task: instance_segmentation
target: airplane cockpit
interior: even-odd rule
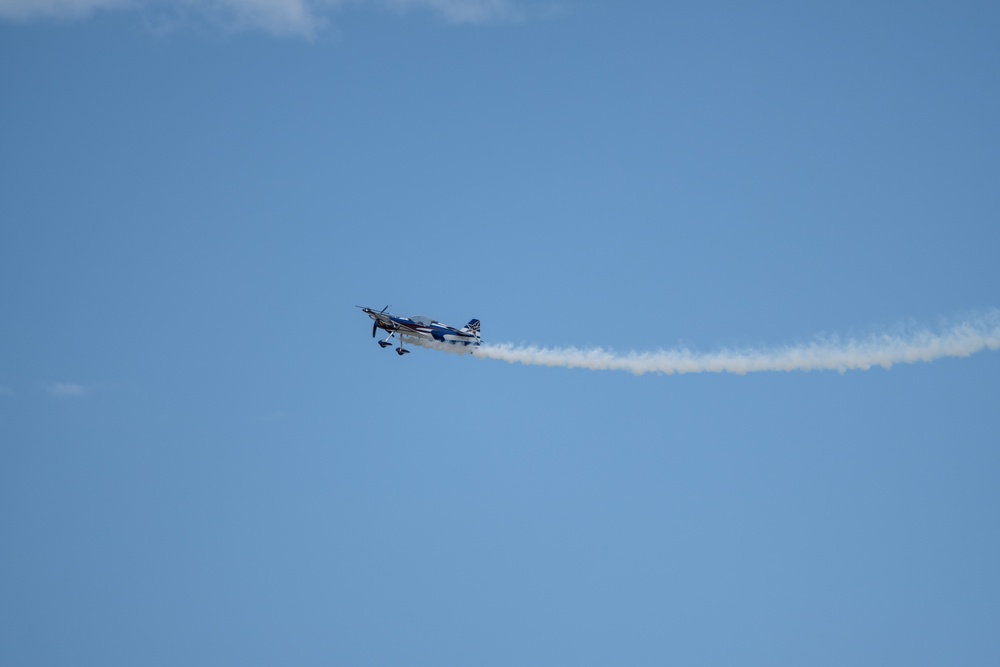
[[[419,325],[424,326],[430,326],[433,322],[432,318],[426,316],[420,315],[415,315],[410,317],[410,319]]]

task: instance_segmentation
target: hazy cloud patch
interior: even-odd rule
[[[307,0],[202,0],[189,3],[194,7],[200,7],[220,24],[239,30],[257,29],[277,35],[295,35],[311,38],[321,29],[327,25],[327,21],[319,12],[323,7]]]
[[[84,385],[73,383],[53,383],[45,386],[50,395],[57,398],[62,398],[83,397],[92,392],[93,388]]]
[[[476,24],[518,21],[524,19],[524,11],[512,0],[0,0],[0,20],[26,22],[36,20],[79,20],[101,11],[129,11],[139,14],[156,25],[176,26],[199,20],[235,30],[259,30],[281,36],[297,36],[310,39],[328,25],[331,14],[352,7],[371,7],[402,15],[420,9],[436,13],[450,24]]]
[[[54,19],[67,20],[83,18],[98,10],[121,9],[135,7],[137,3],[133,0],[0,0],[0,18],[17,21],[27,21],[37,19]]]
[[[480,23],[504,21],[518,21],[524,18],[523,12],[509,0],[384,0],[390,6],[402,11],[413,9],[427,9],[437,11],[448,21],[454,23]]]

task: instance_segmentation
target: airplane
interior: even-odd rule
[[[397,333],[399,337],[399,347],[395,349],[400,356],[410,352],[403,347],[404,336],[416,339],[426,339],[441,343],[468,346],[480,346],[480,320],[473,319],[464,327],[459,329],[443,324],[425,316],[417,315],[408,318],[396,316],[386,313],[388,306],[379,311],[365,307],[357,306],[373,320],[372,338],[380,328],[390,333],[385,339],[377,342],[383,349],[392,345],[389,341]]]

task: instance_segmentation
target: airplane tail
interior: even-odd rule
[[[480,337],[480,320],[476,319],[471,319],[468,323],[461,331],[468,333],[472,333],[478,341]]]

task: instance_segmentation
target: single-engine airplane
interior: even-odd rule
[[[357,306],[373,320],[372,338],[380,328],[388,332],[388,336],[377,343],[383,348],[391,346],[390,338],[398,334],[399,346],[396,350],[400,356],[410,352],[403,347],[404,337],[430,340],[440,343],[467,346],[480,346],[480,320],[473,319],[464,327],[459,329],[443,324],[425,316],[417,315],[408,318],[396,316],[387,313],[388,305],[380,311],[365,307]]]

